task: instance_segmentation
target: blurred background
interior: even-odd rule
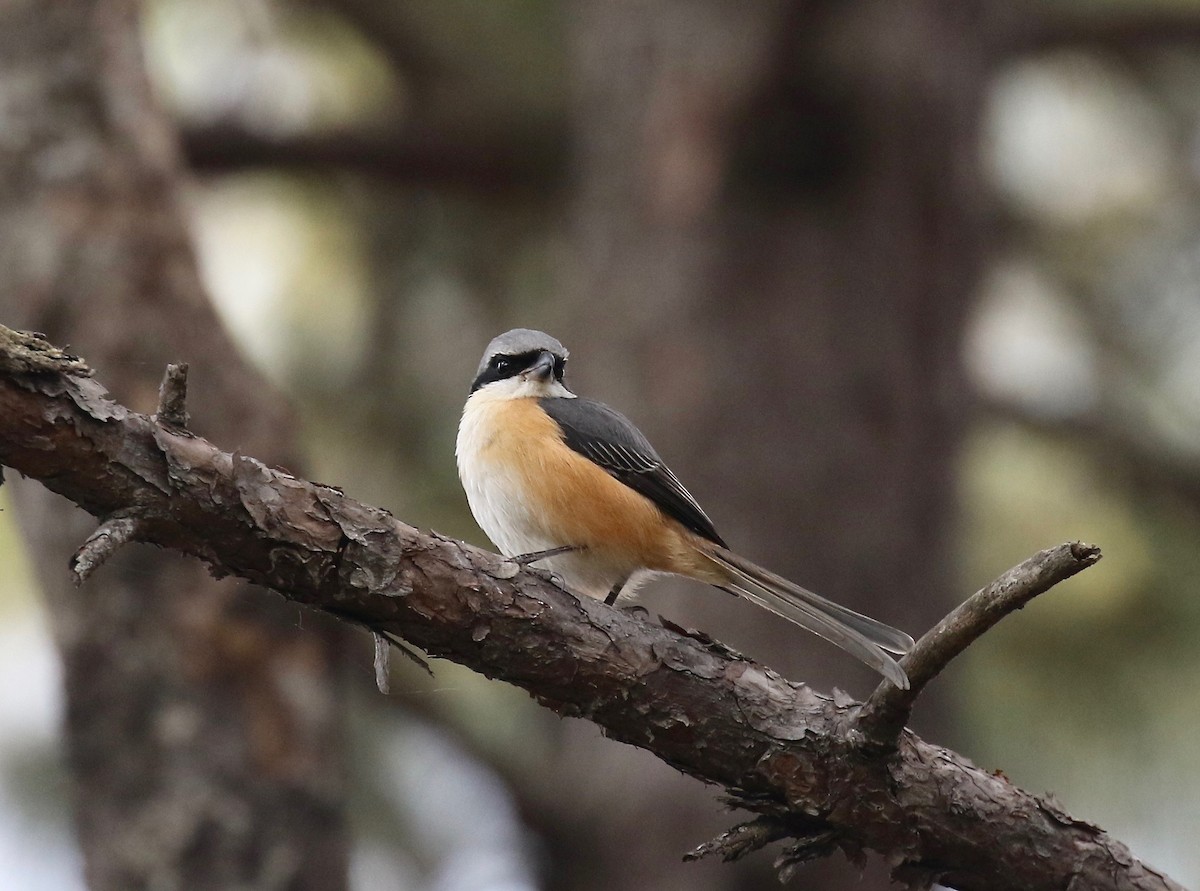
[[[737,549],[812,588],[918,635],[966,595],[1036,550],[1078,537],[1103,547],[1104,562],[1015,615],[971,649],[919,703],[914,728],[1106,829],[1185,885],[1200,884],[1200,148],[1200,4],[1193,2],[957,2],[444,0],[382,4],[367,0],[74,0],[52,15],[28,0],[10,0],[0,24],[0,214],[11,237],[0,251],[0,320],[69,340],[121,399],[149,411],[163,362],[191,362],[194,427],[227,448],[268,456],[419,525],[485,545],[457,484],[452,450],[459,409],[485,342],[513,325],[545,328],[569,345],[575,390],[619,406],[643,428]],[[736,865],[680,863],[681,854],[736,822],[710,790],[577,720],[560,720],[514,689],[438,661],[432,678],[394,659],[391,697],[374,692],[370,641],[260,592],[218,590],[162,605],[170,556],[134,554],[78,592],[64,586],[65,557],[91,525],[11,478],[0,491],[0,866],[8,888],[206,887],[397,889],[731,889],[777,887],[768,853]],[[652,614],[704,630],[795,680],[866,696],[873,676],[826,644],[698,586],[659,583],[642,598]],[[855,867],[836,857],[801,872],[805,889],[886,888],[885,866]],[[277,838],[254,828],[288,813]],[[205,826],[180,845],[170,826]]]

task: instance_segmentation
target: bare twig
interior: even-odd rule
[[[70,561],[70,568],[76,585],[80,585],[85,581],[122,546],[137,538],[139,530],[139,521],[135,516],[128,514],[111,516],[98,527],[77,551]]]
[[[378,632],[372,632],[374,647],[374,655],[373,662],[376,685],[379,692],[385,696],[390,693],[390,642],[384,635]]]
[[[961,604],[921,638],[901,662],[910,680],[910,688],[903,690],[886,681],[881,683],[863,706],[856,724],[870,743],[893,747],[909,716],[914,702],[926,685],[974,641],[1008,614],[1025,606],[1029,601],[1058,583],[1095,564],[1101,557],[1100,548],[1080,542],[1072,542],[1039,552],[1011,569]]]
[[[800,836],[796,843],[787,847],[776,859],[773,864],[779,872],[781,884],[790,881],[800,867],[811,861],[831,854],[838,849],[837,834],[831,831],[824,831]],[[865,863],[865,856],[859,851],[855,858]]]
[[[727,862],[737,860],[761,848],[774,841],[787,837],[793,833],[784,822],[774,817],[763,816],[736,826],[711,841],[705,842],[683,856],[684,862],[691,862],[715,855]]]
[[[383,695],[390,695],[390,684],[387,680],[390,670],[390,652],[381,654],[380,649],[381,644],[387,644],[432,678],[434,673],[428,661],[412,648],[407,645],[393,633],[381,631],[369,622],[350,614],[341,611],[331,604],[325,611],[343,621],[362,627],[371,632],[374,646],[373,655],[373,664],[377,687]],[[381,670],[383,680],[381,684]]]
[[[188,363],[168,364],[160,385],[158,409],[155,416],[159,423],[182,429],[188,428],[189,418],[186,408]]]

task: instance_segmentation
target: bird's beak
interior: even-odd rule
[[[553,377],[555,360],[553,354],[544,350],[532,365],[522,373],[522,377],[527,380],[534,379],[543,382],[547,382]]]

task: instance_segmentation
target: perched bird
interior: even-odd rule
[[[475,519],[503,554],[522,564],[540,562],[562,578],[571,591],[612,602],[656,573],[670,573],[698,580],[740,596],[832,642],[901,687],[908,687],[908,677],[888,653],[906,653],[914,643],[909,635],[819,596],[731,552],[704,511],[641,433],[625,416],[604,404],[574,395],[563,382],[568,351],[554,338],[539,331],[515,328],[491,340],[482,358],[463,411],[456,442],[458,471]]]

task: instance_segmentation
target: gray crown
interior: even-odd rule
[[[543,332],[531,329],[517,328],[506,332],[496,337],[488,344],[477,370],[477,375],[482,374],[493,356],[498,355],[517,355],[538,351],[547,351],[564,360],[568,357],[569,352],[558,340]]]

